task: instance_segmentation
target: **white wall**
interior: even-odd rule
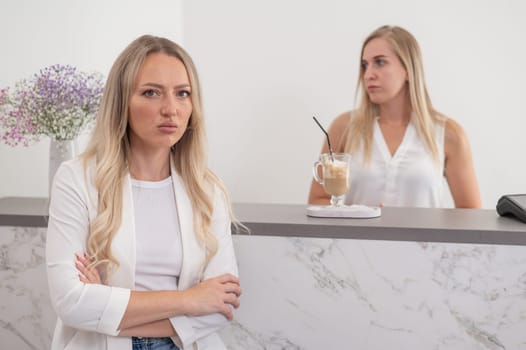
[[[236,202],[304,203],[309,189],[312,163],[316,160],[324,136],[311,119],[314,114],[326,125],[338,114],[353,107],[361,43],[372,30],[383,24],[396,24],[407,28],[416,36],[422,47],[429,91],[436,107],[463,125],[471,142],[485,208],[494,208],[499,195],[506,193],[526,193],[526,157],[522,152],[526,147],[526,114],[523,106],[526,77],[526,40],[526,3],[521,0],[467,0],[419,1],[403,0],[337,1],[272,0],[260,1],[226,0],[218,2],[191,0],[185,2],[185,45],[194,58],[201,73],[209,130],[212,166],[226,182]]]
[[[0,5],[0,41],[2,45],[2,63],[0,67],[0,87],[11,85],[19,79],[28,78],[42,68],[57,63],[73,65],[84,71],[99,71],[106,77],[114,60],[129,42],[143,34],[163,35],[181,43],[182,38],[182,0],[159,0],[151,3],[135,0],[117,0],[107,1],[101,0],[79,1],[57,0],[21,0],[19,1],[3,1]],[[45,137],[39,143],[27,148],[22,146],[14,148],[0,143],[0,197],[7,196],[46,197],[48,193],[48,154],[49,140]]]
[[[195,60],[201,75],[209,131],[211,166],[226,181],[235,202],[305,203],[310,183],[311,165],[317,157],[322,141],[322,134],[312,120],[314,114],[326,125],[339,113],[352,108],[357,75],[361,42],[373,29],[383,24],[399,24],[413,32],[422,46],[429,90],[435,105],[464,126],[470,139],[485,208],[493,208],[500,194],[526,192],[526,158],[520,151],[526,149],[526,115],[521,104],[525,94],[526,70],[526,45],[523,37],[526,32],[526,4],[521,0],[413,1],[409,0],[325,1],[278,0],[257,1],[227,0],[221,1],[187,0],[181,10],[181,1],[156,1],[154,7],[138,1],[95,1],[81,3],[62,0],[45,1],[26,0],[0,4],[0,35],[4,49],[0,71],[0,87],[26,76],[51,63],[70,63],[87,70],[96,69],[106,74],[112,61],[128,41],[144,32],[165,35],[180,41],[183,28],[185,46]],[[28,149],[0,145],[0,196],[47,196],[47,141]],[[180,23],[184,13],[184,28]]]

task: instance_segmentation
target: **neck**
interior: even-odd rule
[[[411,113],[412,111],[410,105],[409,98],[406,93],[402,93],[394,99],[390,101],[383,104],[379,105],[379,115],[381,123],[400,125],[407,125],[411,118]]]
[[[151,152],[132,152],[128,160],[129,170],[130,174],[133,179],[147,181],[160,181],[165,179],[170,176],[170,151],[162,150],[163,151]]]

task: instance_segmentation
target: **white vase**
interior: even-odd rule
[[[72,159],[76,154],[76,140],[69,140],[59,141],[52,139],[50,140],[49,159],[49,175],[48,179],[49,185],[49,192],[51,192],[52,185],[55,174],[59,167],[62,162],[66,160]]]

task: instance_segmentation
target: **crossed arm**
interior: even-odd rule
[[[238,278],[230,274],[224,274],[217,277],[208,279],[185,291],[132,291],[129,302],[119,327],[120,331],[119,336],[167,337],[177,335],[168,317],[176,315],[201,316],[216,313],[222,313],[229,321],[233,319],[232,307],[238,308],[241,291]],[[79,273],[79,278],[81,282],[89,284],[102,284],[100,276],[96,269],[89,268],[90,262],[86,256],[76,255],[75,265]]]

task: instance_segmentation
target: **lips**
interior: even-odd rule
[[[165,122],[159,125],[159,129],[163,132],[173,132],[177,131],[178,127],[176,123],[172,122]]]
[[[177,128],[177,124],[173,122],[166,122],[161,124],[160,123],[160,127],[170,127]]]
[[[367,91],[375,91],[379,89],[380,89],[380,87],[376,85],[371,85],[367,86]]]

